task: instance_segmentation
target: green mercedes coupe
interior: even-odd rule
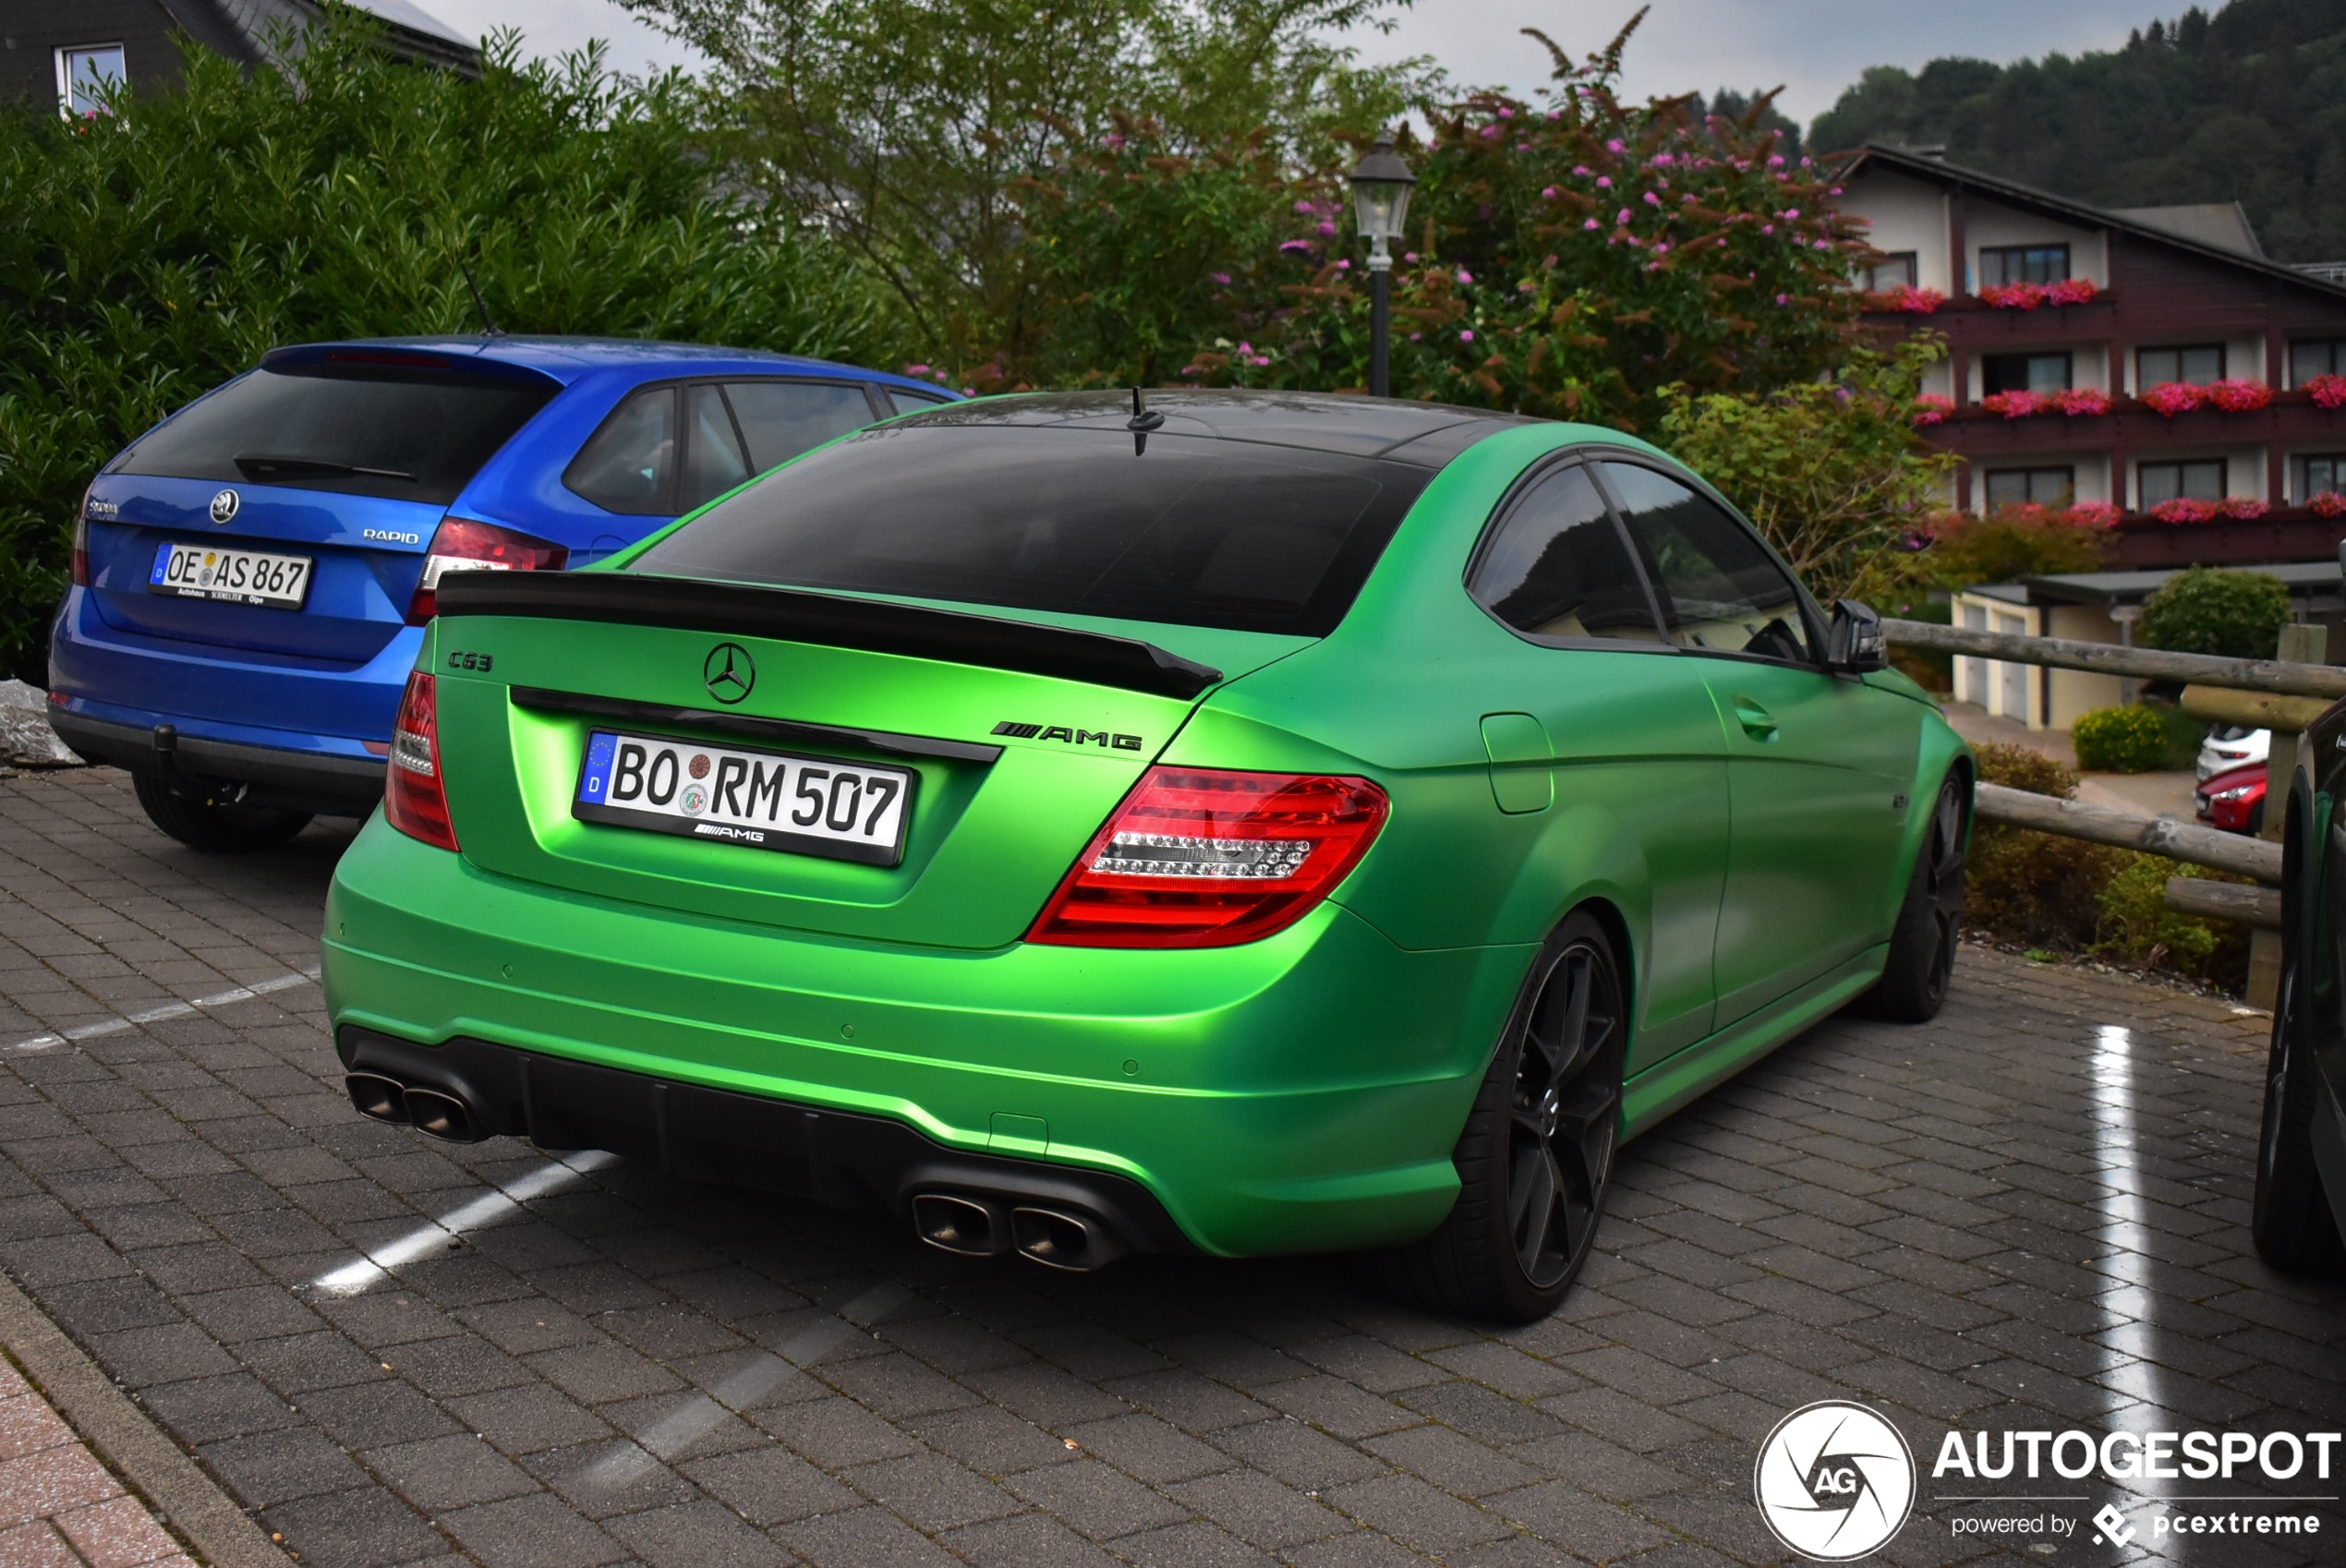
[[[450,574],[396,725],[385,805],[340,862],[322,953],[333,1027],[357,1109],[439,1137],[604,1150],[824,1205],[880,1207],[937,1248],[1085,1270],[1127,1252],[1366,1252],[1393,1284],[1445,1310],[1522,1321],[1553,1309],[1590,1253],[1619,1144],[1842,1006],[1920,1021],[1940,1007],[1954,954],[1973,774],[1967,751],[1921,690],[1886,667],[1879,621],[1854,601],[1825,614],[1718,493],[1651,447],[1608,429],[1361,397],[1194,392],[986,399],[902,417],[819,448],[590,570]]]

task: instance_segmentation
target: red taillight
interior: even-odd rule
[[[77,519],[71,551],[71,581],[74,586],[88,587],[91,583],[88,523],[85,516]]]
[[[1026,936],[1044,944],[1126,947],[1206,947],[1249,943],[1287,928],[1333,890],[1365,853],[1388,815],[1388,798],[1377,785],[1360,778],[1152,766],[1083,851]]]
[[[393,827],[421,841],[452,851],[459,848],[451,824],[441,772],[437,742],[436,690],[433,675],[416,671],[408,677],[392,738],[384,804],[385,818]]]
[[[436,614],[436,590],[441,578],[446,572],[461,570],[559,570],[566,561],[567,548],[516,531],[487,523],[451,516],[441,522],[428,549],[423,573],[406,617],[408,624],[421,625]]]

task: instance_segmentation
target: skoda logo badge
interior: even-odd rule
[[[215,494],[209,505],[209,515],[213,525],[225,525],[231,522],[240,510],[240,496],[232,488],[224,488]]]
[[[713,699],[727,705],[738,704],[750,694],[756,680],[755,665],[750,654],[739,645],[729,642],[718,645],[708,655],[704,665],[704,682]]]

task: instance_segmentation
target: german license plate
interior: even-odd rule
[[[151,573],[149,591],[170,596],[227,601],[275,609],[298,609],[303,606],[313,572],[313,558],[260,551],[165,542],[158,547]]]
[[[667,737],[597,730],[588,738],[573,802],[576,819],[768,850],[883,865],[900,863],[914,777],[910,771],[781,753],[715,745]]]

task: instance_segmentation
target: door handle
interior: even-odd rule
[[[1771,715],[1760,706],[1747,697],[1738,695],[1733,699],[1733,707],[1737,720],[1747,734],[1756,741],[1763,742],[1774,742],[1778,737],[1778,727]]]

